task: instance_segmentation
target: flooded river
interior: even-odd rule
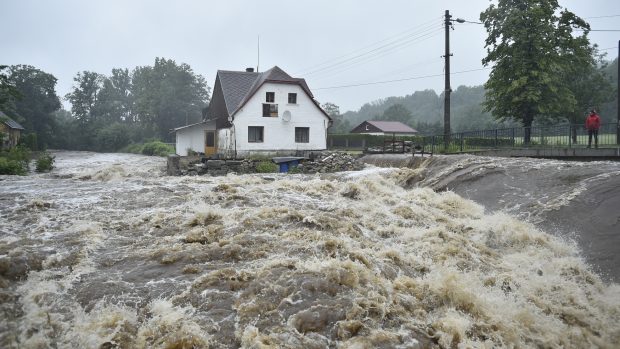
[[[361,172],[320,175],[229,175],[225,177],[165,177],[165,159],[133,155],[59,152],[53,173],[0,177],[0,348],[362,348],[545,347],[614,348],[620,341],[620,285],[606,281],[587,253],[577,236],[588,226],[571,225],[572,234],[561,235],[554,217],[577,216],[594,201],[602,208],[615,202],[608,183],[619,176],[609,168],[607,179],[586,175],[580,164],[458,159],[448,160],[438,157],[416,168],[389,169],[370,167]],[[573,166],[581,168],[577,175],[555,181],[535,168]],[[540,195],[533,189],[546,186],[558,192]],[[498,177],[495,190],[486,178]],[[529,175],[516,174],[533,167]],[[599,195],[609,199],[599,204]],[[611,228],[618,223],[604,221]]]

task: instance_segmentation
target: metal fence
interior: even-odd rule
[[[519,148],[584,148],[588,146],[589,135],[583,125],[566,125],[506,128],[462,132],[450,134],[447,138],[443,135],[427,136],[406,136],[351,134],[328,134],[328,149],[363,151],[367,153],[408,153],[413,152],[436,153],[450,153],[467,152],[481,150]],[[620,131],[620,123],[606,123],[601,125],[598,134],[598,147],[619,147]],[[592,147],[596,146],[593,138]]]
[[[423,137],[421,145],[425,152],[454,153],[480,150],[514,148],[584,148],[588,146],[589,139],[588,132],[583,125],[567,125],[510,128],[473,131],[454,133],[446,137],[442,135],[429,136]],[[598,132],[598,147],[618,147],[618,135],[620,131],[618,122],[602,124]],[[595,148],[595,141],[593,137],[591,146]]]

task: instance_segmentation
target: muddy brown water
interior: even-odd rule
[[[527,166],[488,162],[471,165],[438,159],[415,168],[368,168],[361,172],[324,175],[229,175],[225,177],[164,177],[165,159],[133,155],[59,152],[54,172],[23,177],[0,176],[0,347],[13,348],[413,348],[469,346],[476,347],[612,347],[620,341],[620,286],[603,278],[585,255],[578,240],[546,231],[540,220],[549,220],[579,198],[590,203],[574,183],[598,183],[598,179],[588,181],[585,169],[552,186],[558,193],[547,197],[526,196],[529,189],[496,191],[495,202],[509,202],[495,207],[475,195],[488,175],[514,172]],[[605,187],[587,188],[595,198],[606,194]],[[523,211],[520,207],[542,203],[541,210]],[[464,180],[458,169],[469,169],[471,180]],[[529,177],[547,183],[535,170]]]

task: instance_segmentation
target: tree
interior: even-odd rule
[[[55,87],[57,80],[53,75],[44,72],[32,66],[26,65],[16,65],[10,67],[8,79],[11,85],[15,87],[21,98],[12,99],[10,108],[15,114],[19,116],[19,120],[27,131],[27,132],[35,134],[38,141],[38,146],[42,149],[46,147],[50,142],[53,136],[53,131],[55,122],[53,113],[61,107],[60,101],[55,91]]]
[[[577,68],[592,63],[592,49],[587,38],[589,26],[585,21],[566,9],[560,10],[558,0],[499,0],[497,5],[492,4],[479,16],[489,34],[486,40],[487,55],[482,61],[485,66],[493,64],[489,79],[485,84],[486,91],[485,109],[501,120],[515,119],[521,122],[526,129],[524,142],[529,143],[530,135],[529,131],[534,119],[557,119],[573,111],[576,106],[576,99],[566,82]],[[574,34],[575,29],[584,31],[578,35]]]
[[[208,103],[210,94],[210,90],[204,77],[194,73],[191,67],[184,63],[179,65],[175,61],[156,57],[154,66],[137,67],[132,73],[132,93],[134,100],[134,117],[146,126],[151,128],[157,137],[164,139],[169,138],[171,129],[201,120],[203,110]]]
[[[597,108],[604,103],[614,99],[613,88],[608,77],[605,76],[604,70],[607,65],[601,59],[598,66],[594,64],[581,66],[567,83],[575,96],[576,106],[573,111],[567,114],[567,120],[572,124],[583,124],[585,117],[590,109]],[[573,143],[577,143],[577,129],[573,127],[572,132]]]
[[[412,115],[411,111],[401,104],[395,104],[386,109],[383,114],[380,118],[381,120],[392,121],[399,121],[406,124],[411,123]]]
[[[321,105],[322,109],[332,118],[332,124],[329,129],[329,133],[345,133],[349,131],[349,125],[348,120],[344,120],[343,116],[340,112],[339,106],[331,102],[327,102]]]
[[[1,71],[8,70],[9,67],[5,65],[0,65],[0,111],[6,111],[8,112],[11,105],[10,102],[19,98],[20,94],[18,90],[9,78],[8,74]]]
[[[94,122],[97,118],[96,106],[98,98],[98,94],[102,86],[104,78],[102,75],[94,72],[84,71],[77,74],[74,80],[76,84],[72,88],[72,92],[66,94],[65,98],[70,102],[72,106],[71,110],[76,119],[85,124]]]
[[[101,88],[98,92],[95,109],[97,113],[106,123],[121,122],[133,122],[132,113],[131,77],[128,69],[112,69],[112,75],[109,77],[104,77]]]

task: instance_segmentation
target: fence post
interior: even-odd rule
[[[460,151],[463,152],[464,148],[464,134],[465,133],[461,132],[460,137]]]
[[[431,143],[432,141],[431,148],[431,152],[434,153],[435,153],[435,136],[432,136]]]
[[[514,126],[511,130],[511,142],[512,148],[515,148],[515,130]]]
[[[498,147],[498,131],[496,128],[495,131],[494,148],[497,149]]]
[[[572,124],[569,124],[568,131],[568,147],[571,148],[572,148]]]

